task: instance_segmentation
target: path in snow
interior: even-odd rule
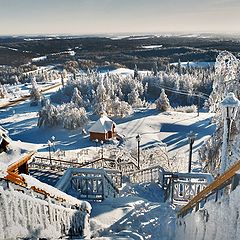
[[[126,185],[120,193],[121,197],[113,199],[106,199],[105,201],[98,203],[92,203],[91,226],[92,237],[99,239],[128,239],[141,240],[145,239],[158,240],[169,240],[173,239],[175,230],[175,216],[176,216],[174,208],[167,203],[161,202],[162,196],[162,190],[157,184],[153,183],[152,184],[138,185]]]

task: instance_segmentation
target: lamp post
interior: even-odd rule
[[[191,171],[192,155],[192,147],[194,142],[196,138],[196,134],[192,131],[191,130],[189,134],[187,134],[187,135],[189,143],[189,160],[188,169],[188,173],[192,172]]]
[[[140,169],[140,145],[141,137],[139,134],[136,136],[137,144],[137,155],[138,165],[138,169]]]
[[[51,153],[51,146],[52,144],[50,140],[48,140],[48,145],[49,155],[50,163],[52,166]]]
[[[52,136],[51,139],[53,150],[55,153],[55,136]]]
[[[102,147],[101,156],[102,161],[103,159],[103,141],[100,142]]]
[[[231,127],[233,120],[235,120],[238,108],[240,105],[240,101],[235,97],[234,93],[230,92],[227,96],[220,104],[220,105],[222,109],[222,114],[224,121],[223,141],[222,143],[221,162],[221,166],[220,173],[222,174],[226,170],[228,162],[228,142],[230,138],[231,128]]]

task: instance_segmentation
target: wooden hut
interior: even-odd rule
[[[100,142],[101,140],[103,141],[111,139],[115,137],[116,137],[116,123],[114,122],[106,116],[104,115],[102,115],[91,127],[89,130],[90,134],[90,140],[94,140],[98,139]]]

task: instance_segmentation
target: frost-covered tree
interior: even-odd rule
[[[107,94],[106,89],[103,84],[103,79],[101,78],[100,82],[96,90],[95,102],[94,109],[94,113],[98,115],[100,115],[105,112],[107,112],[107,108],[109,97]]]
[[[58,126],[69,129],[75,129],[77,128],[84,129],[84,128],[88,121],[88,116],[87,118],[86,110],[82,107],[78,107],[73,103],[71,103],[63,104],[57,107],[51,104],[49,100],[47,100],[45,105],[39,112],[39,114],[38,127],[45,126],[51,127]]]
[[[32,87],[30,94],[30,98],[31,102],[30,104],[31,106],[35,106],[38,105],[38,104],[41,99],[41,94],[38,88],[37,83],[35,78],[34,77],[31,81]]]
[[[138,89],[133,89],[128,95],[128,102],[131,106],[136,107],[140,107],[142,106],[142,102],[140,98],[139,99],[139,94],[137,90]]]
[[[129,116],[132,112],[132,108],[128,103],[124,101],[120,101],[118,97],[116,97],[114,101],[112,103],[112,115],[116,117],[122,117]]]
[[[76,86],[73,91],[73,96],[72,94],[71,102],[73,102],[76,106],[81,107],[83,107],[85,104],[82,97],[80,92]]]
[[[48,126],[50,127],[59,125],[59,112],[57,108],[58,107],[56,107],[50,103],[50,99],[46,100],[45,106],[40,110],[39,110],[38,114],[39,116],[38,121],[38,125],[39,127],[44,126]]]
[[[171,108],[168,97],[167,96],[164,89],[162,89],[160,96],[155,102],[156,106],[156,110],[157,109],[161,111],[166,111],[170,109]]]
[[[182,75],[182,70],[181,61],[179,58],[177,66],[177,71],[179,75]]]
[[[134,72],[134,77],[132,78],[137,79],[139,75],[137,65],[135,63]]]
[[[0,83],[0,98],[6,98],[8,94],[6,89],[5,86]]]
[[[200,158],[203,162],[204,170],[211,173],[216,176],[219,172],[221,163],[221,154],[223,146],[224,118],[222,117],[223,113],[223,109],[220,108],[220,104],[222,100],[226,97],[229,92],[233,92],[238,99],[240,99],[240,63],[238,59],[233,55],[227,51],[223,51],[217,57],[215,66],[216,70],[216,76],[214,80],[213,86],[213,90],[210,96],[209,101],[211,111],[216,113],[213,120],[216,124],[216,130],[212,136],[203,144],[199,152]],[[239,149],[240,141],[240,119],[239,115],[240,113],[239,108],[235,120],[231,122],[230,132],[227,147],[228,148],[223,151],[227,151],[227,167],[231,166],[234,162],[240,160],[240,153]]]
[[[75,129],[77,128],[84,129],[85,125],[87,124],[88,120],[87,116],[86,111],[83,107],[79,108],[75,106],[76,105],[69,103],[71,104],[64,104],[59,110],[61,114],[62,118],[62,126],[67,129]]]

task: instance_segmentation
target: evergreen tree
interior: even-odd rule
[[[156,76],[157,76],[158,72],[158,66],[156,61],[154,64],[153,71],[153,75]]]
[[[181,65],[181,61],[179,58],[177,66],[177,71],[179,75],[182,75],[182,69]]]
[[[162,89],[160,96],[156,101],[155,104],[156,102],[156,109],[160,110],[161,111],[166,111],[170,109],[171,108],[168,97],[167,96],[164,89]]]
[[[134,72],[134,77],[132,78],[137,79],[139,75],[137,65],[135,63]]]
[[[31,79],[32,88],[30,94],[30,98],[31,102],[30,104],[31,106],[35,106],[38,105],[38,104],[41,99],[41,94],[38,88],[35,77]]]
[[[82,97],[80,92],[76,86],[73,91],[73,93],[71,101],[72,102],[77,106],[79,107],[83,107],[85,105]]]

